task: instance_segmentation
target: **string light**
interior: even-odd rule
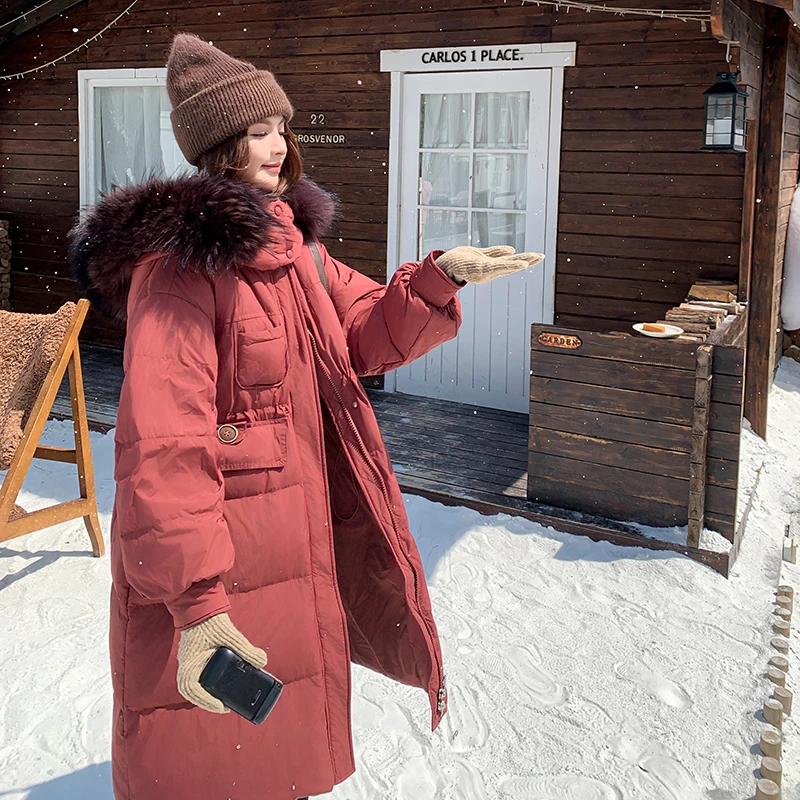
[[[83,43],[58,58],[47,63],[15,74],[0,75],[0,80],[10,80],[24,77],[29,74],[41,71],[59,63],[83,48],[87,47],[93,42],[100,38],[136,5],[139,0],[133,0],[127,8],[101,30]]]
[[[46,0],[32,9],[31,9],[21,14],[15,18],[1,24],[0,25],[0,29],[7,27],[27,18],[29,16],[50,3],[53,0]]]
[[[686,11],[678,9],[648,9],[617,7],[611,7],[604,4],[589,3],[578,0],[523,0],[523,4],[534,2],[538,5],[544,5],[553,6],[559,9],[564,6],[568,13],[570,9],[576,9],[588,12],[604,12],[622,16],[630,15],[639,16],[646,16],[667,19],[675,19],[685,22],[699,22],[704,33],[707,29],[707,25],[711,18],[711,12],[699,9]]]

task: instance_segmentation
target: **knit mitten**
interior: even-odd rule
[[[469,246],[460,246],[445,252],[436,259],[437,265],[452,279],[458,283],[485,283],[492,280],[536,265],[546,258],[542,253],[516,253],[512,246],[498,246],[483,248],[477,248]]]
[[[241,632],[233,625],[227,613],[221,613],[181,632],[181,637],[178,652],[178,660],[179,664],[177,676],[178,690],[183,697],[199,707],[214,713],[227,713],[228,709],[218,700],[201,687],[199,680],[203,669],[219,647],[227,647],[253,666],[262,669],[267,663],[267,654],[261,649],[253,646]]]

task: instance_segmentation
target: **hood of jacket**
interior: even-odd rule
[[[168,179],[157,179],[113,191],[92,207],[70,232],[69,258],[72,274],[92,304],[113,320],[123,324],[133,268],[144,255],[153,252],[163,253],[173,259],[179,269],[190,269],[210,276],[247,267],[261,250],[268,247],[278,236],[281,223],[267,208],[274,197],[255,185],[216,175],[199,174]],[[304,176],[283,198],[292,210],[296,224],[305,233],[317,238],[328,233],[337,215],[337,198]]]

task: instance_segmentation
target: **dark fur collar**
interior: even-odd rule
[[[265,192],[252,185],[219,176],[193,175],[167,180],[153,180],[140,185],[121,188],[104,197],[70,232],[69,258],[73,274],[91,302],[107,315],[120,322],[125,321],[127,300],[133,267],[142,256],[150,252],[163,252],[174,258],[179,266],[210,275],[246,267],[258,252],[270,243],[270,235],[278,223],[265,209]],[[283,197],[292,208],[297,224],[306,232],[318,238],[328,233],[337,212],[337,198],[305,177]]]

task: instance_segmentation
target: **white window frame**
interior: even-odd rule
[[[81,212],[99,199],[94,194],[96,190],[94,124],[94,89],[103,87],[166,86],[166,68],[119,68],[121,69],[78,70],[79,162],[79,183]]]
[[[399,213],[402,181],[401,134],[402,130],[404,75],[425,72],[459,72],[496,69],[552,69],[550,106],[551,110],[549,135],[548,186],[546,203],[544,285],[554,286],[557,242],[558,194],[559,188],[564,68],[575,65],[577,42],[561,42],[556,43],[513,45],[503,46],[507,48],[519,48],[525,59],[517,63],[502,62],[491,65],[468,62],[423,64],[422,55],[434,49],[453,52],[468,50],[472,48],[436,48],[381,51],[381,71],[391,73],[389,160],[389,191],[387,229],[387,277],[391,277],[400,265],[400,224]],[[554,318],[554,291],[544,297],[543,318],[552,322]],[[387,390],[392,391],[397,376],[393,374],[386,384]],[[497,44],[490,47],[497,51]]]

